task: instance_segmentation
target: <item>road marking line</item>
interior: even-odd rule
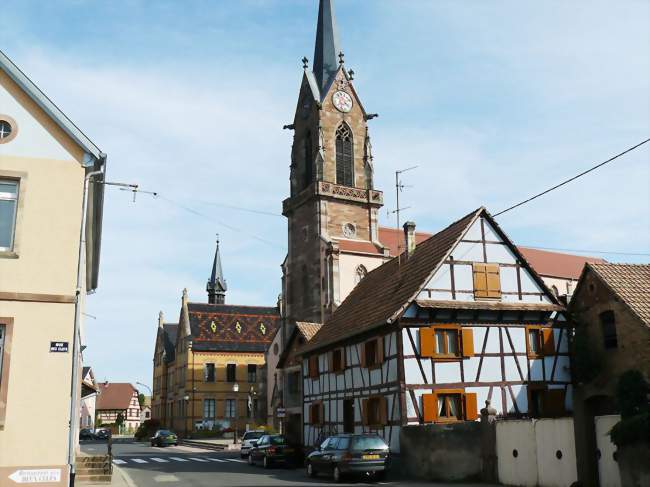
[[[148,463],[146,460],[144,460],[137,458],[132,458],[131,461],[141,464]]]
[[[207,463],[208,461],[204,459],[195,457],[187,457],[191,460],[197,461],[200,462],[205,462]]]
[[[119,459],[114,459],[113,462],[115,464],[123,464],[127,463],[126,461]]]
[[[168,463],[169,461],[165,459],[154,457],[152,457],[151,460],[161,463]]]
[[[240,459],[232,458],[227,458],[226,460],[228,461],[240,463],[245,463],[245,461]]]
[[[225,460],[216,458],[206,458],[209,460],[215,462],[225,463]]]
[[[177,457],[170,457],[170,459],[180,462],[187,462],[188,460],[183,458]]]

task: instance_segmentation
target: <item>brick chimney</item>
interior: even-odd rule
[[[405,248],[409,257],[414,251],[416,247],[415,231],[415,227],[416,227],[415,223],[411,221],[407,221],[403,226],[405,239]]]

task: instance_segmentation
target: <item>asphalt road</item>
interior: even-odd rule
[[[241,459],[238,452],[216,452],[183,446],[159,448],[140,443],[130,442],[116,442],[113,446],[114,464],[119,466],[130,478],[137,487],[160,487],[160,483],[185,487],[217,487],[304,486],[333,486],[333,480],[323,477],[312,479],[307,477],[303,468],[292,468],[276,467],[266,470],[261,467],[251,466]],[[349,483],[336,484],[341,486],[418,485],[408,481],[368,482],[357,481]],[[81,445],[83,452],[99,454],[105,453],[106,449],[105,443],[88,442]]]

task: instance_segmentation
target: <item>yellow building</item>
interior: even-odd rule
[[[218,245],[211,278],[207,285],[208,303],[189,303],[187,291],[183,291],[180,314],[178,323],[165,323],[160,313],[154,358],[152,417],[181,436],[190,437],[196,430],[208,430],[217,427],[242,432],[248,427],[266,422],[266,387],[265,352],[279,328],[280,318],[277,307],[225,305],[226,284],[223,278]]]
[[[74,463],[80,412],[82,324],[84,296],[97,287],[103,199],[103,185],[95,182],[103,179],[106,157],[40,90],[4,53],[0,52],[0,485],[24,480],[18,470],[33,469],[35,479],[43,485],[67,485],[69,469]],[[71,382],[76,377],[74,398],[71,402]],[[45,427],[48,441],[33,441],[43,435]],[[75,344],[75,326],[81,331]],[[75,355],[79,366],[73,369]]]

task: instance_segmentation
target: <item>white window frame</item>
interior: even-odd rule
[[[225,402],[225,409],[224,413],[225,418],[236,419],[237,410],[237,406],[236,399],[226,399]]]
[[[13,216],[10,228],[10,247],[0,246],[0,251],[7,252],[13,251],[15,241],[19,194],[20,196],[20,180],[9,178],[0,178],[0,183],[11,184],[15,184],[16,188],[15,193],[0,192],[0,200],[5,201],[14,201],[14,207]]]

